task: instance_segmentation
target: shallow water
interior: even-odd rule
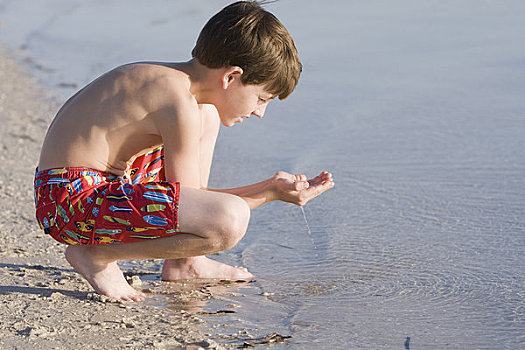
[[[254,283],[215,290],[216,297],[199,306],[210,312],[227,309],[236,312],[209,316],[210,332],[223,342],[238,344],[244,331],[259,337],[273,332],[294,337],[274,348],[316,349],[321,348],[406,348],[426,349],[445,348],[513,349],[525,346],[524,256],[525,238],[525,45],[525,3],[518,1],[491,2],[477,1],[336,1],[306,4],[297,0],[281,1],[267,6],[285,23],[296,40],[305,68],[298,90],[285,102],[271,103],[263,120],[253,118],[236,127],[222,130],[211,178],[211,187],[228,187],[262,180],[280,169],[314,175],[325,169],[333,172],[337,187],[304,207],[307,226],[300,208],[277,202],[254,211],[248,233],[236,248],[213,257],[226,263],[246,265],[258,277]],[[159,1],[123,6],[124,1],[47,1],[44,7],[31,1],[0,1],[0,41],[14,48],[24,46],[16,53],[37,71],[47,85],[66,95],[87,82],[115,65],[136,60],[185,60],[203,23],[226,2],[200,0],[185,4]],[[169,292],[153,301],[164,307],[181,308],[169,303]],[[158,265],[147,267],[155,280]],[[225,339],[224,334],[241,334],[235,339]]]

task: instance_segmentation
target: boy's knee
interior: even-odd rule
[[[232,195],[231,195],[222,203],[218,217],[220,218],[217,223],[217,241],[219,250],[225,250],[230,249],[235,246],[245,233],[250,219],[250,210],[248,205],[242,198]]]

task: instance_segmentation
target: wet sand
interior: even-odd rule
[[[0,255],[0,348],[5,349],[120,349],[124,348],[143,349],[185,349],[198,348],[219,349],[224,348],[206,336],[202,318],[193,313],[157,307],[152,303],[116,303],[103,300],[92,292],[92,288],[69,266],[63,256],[64,245],[58,244],[41,232],[33,218],[34,212],[32,189],[33,172],[44,134],[59,104],[59,99],[39,88],[37,80],[27,75],[17,66],[4,49],[0,49],[0,113],[2,126],[0,130],[0,213],[0,233],[2,240]],[[180,288],[183,284],[173,284],[172,301],[198,305],[201,300],[212,298],[212,293],[205,285],[198,287]],[[163,293],[169,293],[169,283],[150,281],[140,285],[138,275],[129,279],[140,288],[153,290],[162,284]]]

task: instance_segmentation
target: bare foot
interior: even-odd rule
[[[106,263],[102,263],[92,255],[92,249],[96,247],[89,247],[76,245],[72,245],[67,247],[65,254],[67,260],[76,271],[80,273],[99,294],[104,295],[110,298],[125,301],[141,301],[146,299],[146,295],[130,286],[124,277],[122,272],[116,262]]]
[[[235,267],[212,260],[204,256],[195,257],[180,259],[169,259],[165,260],[162,271],[162,280],[203,279],[215,279],[238,280],[250,280],[254,277],[246,268],[240,267]]]

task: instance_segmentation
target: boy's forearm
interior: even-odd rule
[[[274,193],[274,186],[271,178],[254,184],[236,188],[228,189],[208,189],[206,190],[217,192],[227,193],[239,196],[245,200],[251,209],[253,209],[265,204],[276,199]]]

